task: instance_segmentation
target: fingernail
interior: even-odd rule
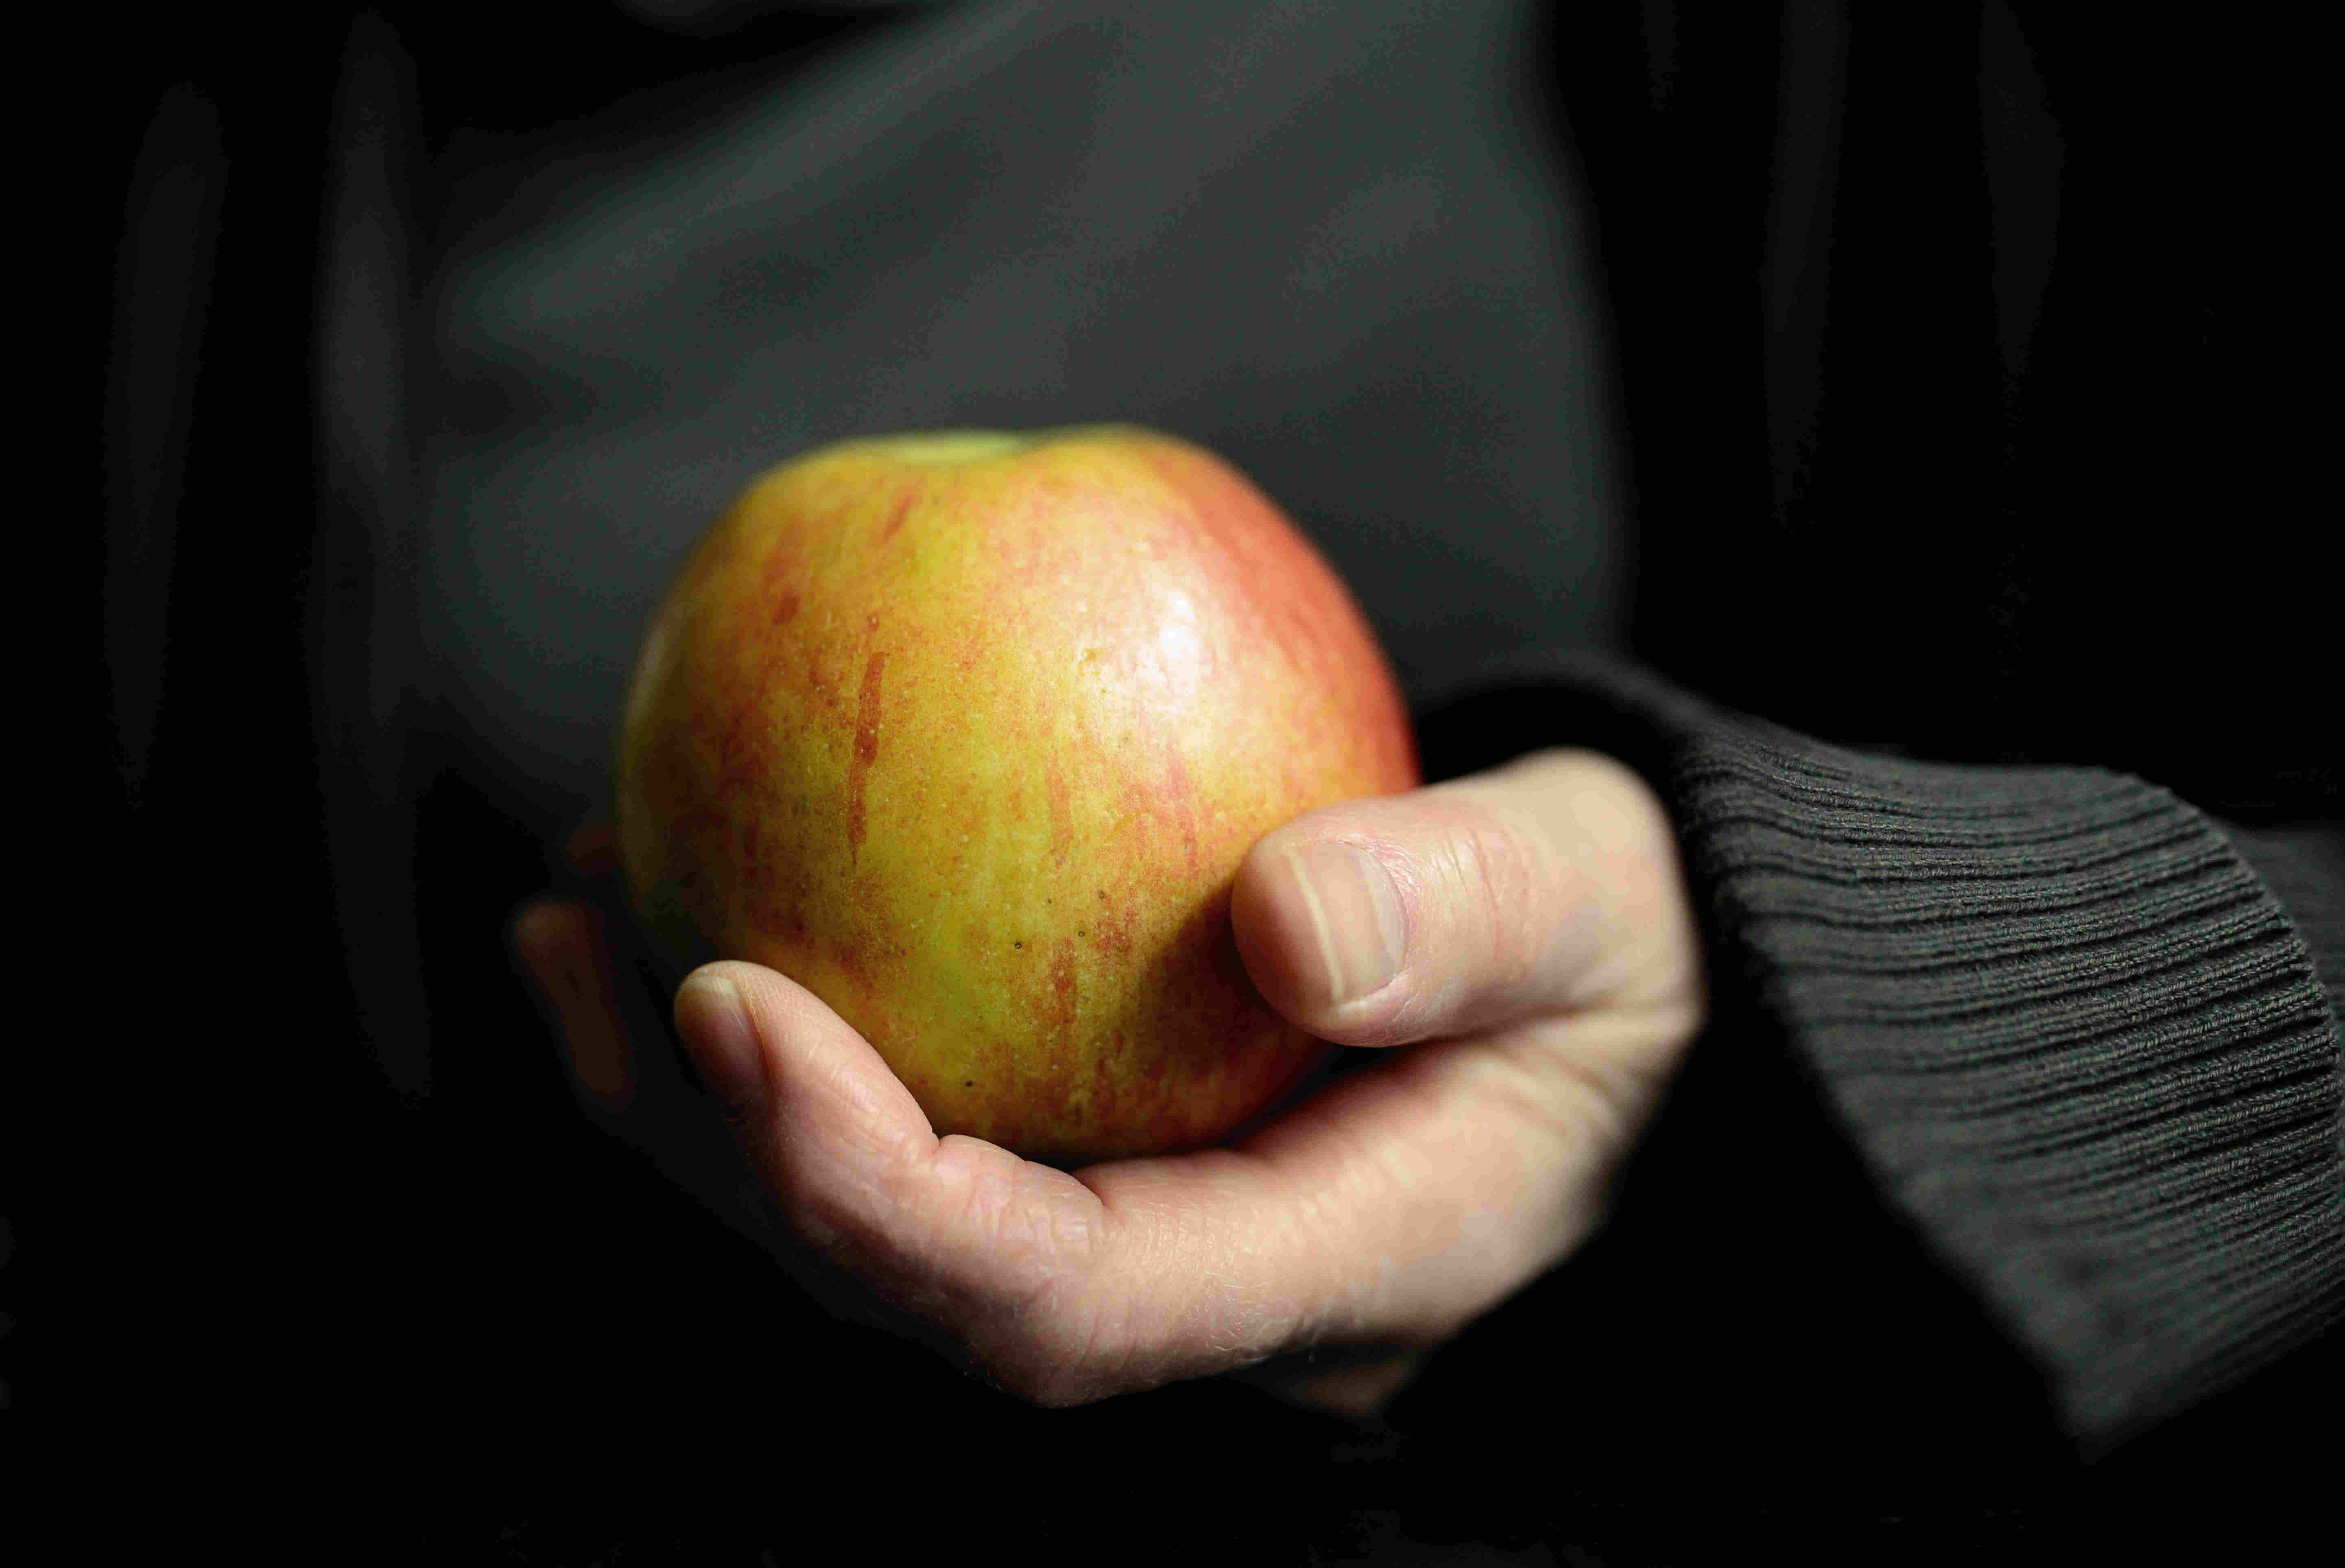
[[[1399,973],[1404,955],[1406,928],[1398,891],[1388,871],[1370,855],[1349,845],[1323,841],[1288,851],[1287,857],[1295,873],[1318,938],[1327,976],[1331,1004],[1341,1004],[1380,990]]]
[[[676,1026],[695,1046],[701,1069],[714,1086],[736,1109],[746,1115],[763,1109],[768,1095],[763,1053],[736,983],[723,974],[695,973],[680,986],[675,1004]]]

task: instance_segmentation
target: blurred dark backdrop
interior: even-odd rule
[[[1951,757],[2123,767],[2241,820],[2340,811],[2313,426],[2334,327],[2308,228],[2319,205],[2304,46],[2274,25],[2114,29],[1992,0],[1899,16],[1799,3],[1693,18],[1674,6],[757,7],[665,19],[609,5],[310,10],[255,37],[194,16],[87,30],[79,57],[105,57],[68,159],[66,293],[104,350],[70,361],[103,426],[105,728],[84,751],[115,860],[84,925],[140,969],[99,983],[152,1008],[98,1072],[135,1077],[121,1133],[61,1161],[124,1283],[77,1323],[127,1410],[344,1453],[394,1523],[465,1498],[543,1533],[705,1482],[707,1517],[819,1520],[820,1490],[868,1471],[981,1498],[1005,1452],[1042,1478],[1119,1451],[1144,1476],[1216,1477],[1187,1526],[1306,1492],[1284,1530],[1368,1509],[1391,1540],[1474,1535],[1515,1554],[1559,1511],[1623,1562],[1707,1516],[1654,1467],[1676,1451],[1715,1489],[1697,1412],[1610,1441],[1639,1382],[1482,1395],[1538,1359],[1538,1299],[1491,1329],[1423,1400],[1417,1448],[1212,1384],[1043,1419],[803,1303],[749,1247],[581,1118],[501,938],[519,901],[564,879],[557,847],[597,807],[605,735],[639,618],[711,510],[766,463],[853,429],[1132,417],[1204,440],[1263,479],[1346,572],[1417,693],[1451,684],[1485,657],[1548,645],[1622,650],[1718,698],[1822,736]],[[1803,1491],[1849,1528],[1921,1505],[1822,1380],[1753,1431],[1796,1431]],[[22,1410],[90,1404],[41,1288],[8,1373]],[[2052,1519],[2018,1481],[1934,1502],[1986,1532]],[[2222,1445],[2184,1431],[2137,1466],[2167,1476]],[[1802,1365],[1805,1352],[1727,1312],[1718,1334]],[[1013,1528],[1078,1539],[1092,1499]]]

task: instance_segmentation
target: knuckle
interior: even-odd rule
[[[1102,1354],[1096,1316],[1069,1309],[1064,1292],[1051,1288],[1012,1311],[979,1353],[996,1381],[1014,1396],[1043,1409],[1070,1408],[1101,1397],[1113,1390],[1112,1359]]]
[[[1534,961],[1538,944],[1532,939],[1542,881],[1538,854],[1519,826],[1487,806],[1477,805],[1455,827],[1443,848],[1440,865],[1446,905],[1444,939],[1452,951],[1442,957],[1484,982],[1504,983],[1522,979]]]
[[[955,1199],[939,1207],[921,1247],[954,1284],[939,1293],[936,1314],[961,1341],[985,1378],[1013,1396],[1047,1409],[1080,1404],[1112,1390],[1115,1358],[1098,1290],[1099,1236],[1095,1219],[1054,1182],[1041,1187],[991,1181],[973,1170]]]

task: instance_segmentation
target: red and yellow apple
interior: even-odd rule
[[[652,621],[629,690],[618,745],[615,825],[629,892],[648,932],[672,956],[746,958],[793,977],[863,1033],[942,1133],[965,1132],[1029,1155],[1098,1158],[1213,1144],[1281,1097],[1327,1048],[1274,1013],[1247,978],[1230,930],[1229,890],[1248,848],[1269,829],[1325,804],[1412,788],[1418,769],[1402,697],[1371,629],[1338,577],[1271,502],[1231,466],[1197,446],[1133,427],[1094,427],[1023,434],[947,433],[843,442],[787,463],[757,480],[699,544]]]

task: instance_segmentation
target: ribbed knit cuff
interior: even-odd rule
[[[1602,745],[1639,768],[1670,809],[1711,945],[1712,991],[1733,989],[1779,1023],[1789,1054],[1922,1246],[1971,1288],[2040,1369],[2069,1435],[2094,1451],[2231,1383],[2313,1338],[2345,1300],[2345,1154],[2338,1025],[2304,942],[2276,897],[2214,822],[2154,783],[2091,769],[1950,765],[1862,753],[1707,707],[1637,667],[1605,658],[1548,658],[1486,678],[1549,682],[1611,717],[1587,734],[1525,736],[1526,742]]]
[[[2252,828],[2218,822],[2233,849],[2275,896],[2309,950],[2333,1013],[2345,1024],[2345,824],[2326,823],[2279,828]]]

